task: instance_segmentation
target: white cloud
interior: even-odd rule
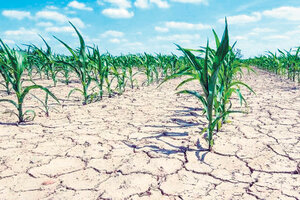
[[[241,15],[231,16],[227,17],[228,23],[231,24],[244,24],[253,22],[257,22],[257,21],[261,20],[261,14],[257,12],[255,12],[250,15]],[[222,18],[218,20],[220,23],[224,23],[224,19]]]
[[[162,8],[169,8],[170,6],[168,2],[167,1],[159,0],[136,0],[134,4],[137,8],[139,8],[146,9],[150,7],[150,4],[155,4],[157,7]]]
[[[5,39],[2,41],[6,44],[11,44],[11,45],[15,44],[15,41],[7,39]]]
[[[40,33],[41,35],[41,30],[37,29],[28,29],[24,27],[20,27],[19,29],[9,30],[5,31],[3,34],[3,40],[7,42],[7,44],[30,44],[34,44],[39,45],[44,44],[39,36]],[[49,41],[52,39],[48,37],[47,36],[46,34],[45,36],[43,36],[45,40]]]
[[[128,41],[125,39],[113,38],[109,40],[109,42],[118,44],[119,43],[123,42],[123,43]]]
[[[155,29],[157,32],[168,32],[169,30],[169,29],[164,27],[160,27],[156,26]]]
[[[120,39],[115,38],[113,39],[108,40],[112,43],[120,43],[121,42]]]
[[[77,18],[69,18],[68,20],[72,22],[70,23],[73,23],[76,27],[83,28],[85,27],[85,25],[82,21],[81,19]]]
[[[128,46],[132,46],[134,47],[138,46],[142,46],[144,45],[140,42],[129,42],[124,45]]]
[[[44,19],[56,21],[62,23],[63,23],[67,21],[67,17],[64,15],[58,12],[54,11],[40,11],[36,13],[36,18],[39,19]]]
[[[252,29],[252,31],[247,35],[258,35],[262,33],[267,33],[276,32],[276,30],[275,29],[267,28],[256,28]]]
[[[81,10],[93,11],[93,8],[89,7],[88,7],[83,3],[81,3],[75,0],[76,1],[71,1],[68,5],[68,7],[70,7]]]
[[[286,35],[290,37],[295,37],[296,36],[300,38],[300,26],[298,26],[298,29],[293,30],[286,32]]]
[[[300,21],[300,7],[281,7],[270,10],[267,10],[263,12],[263,15],[275,18],[281,19],[285,19],[293,21]]]
[[[97,0],[97,4],[101,6],[105,5],[104,4],[101,0]]]
[[[60,27],[52,26],[53,27],[48,27],[44,30],[47,32],[73,32],[74,30],[72,27],[68,26],[64,26]]]
[[[50,5],[51,6],[47,6],[44,8],[52,10],[57,10],[58,8],[58,7]]]
[[[76,18],[68,18],[67,16],[55,11],[40,11],[36,13],[36,19],[43,19],[55,21],[63,24],[64,23],[68,23],[66,22],[71,21],[76,27],[83,28],[85,27],[85,25],[82,21],[81,19],[74,17]]]
[[[283,39],[289,39],[289,37],[284,35],[270,35],[265,37],[264,37],[261,39],[268,40],[277,40],[280,39],[278,40]]]
[[[127,0],[103,0],[106,2],[112,4],[117,7],[120,8],[131,8],[131,2]]]
[[[239,6],[236,10],[238,12],[246,10],[261,3],[261,0],[254,0],[250,1],[250,2]]]
[[[8,30],[4,32],[4,35],[8,36],[12,36],[27,35],[37,35],[39,32],[38,31],[33,29],[29,30],[24,28],[25,27],[22,27],[17,30]]]
[[[144,9],[149,8],[149,1],[147,0],[136,0],[134,4],[136,7]]]
[[[133,12],[129,12],[127,9],[123,8],[107,8],[109,9],[105,9],[102,11],[102,15],[103,14],[111,18],[130,18],[134,16],[134,13]]]
[[[150,2],[155,4],[160,8],[169,8],[170,6],[167,1],[157,0],[150,0]]]
[[[111,8],[107,8],[103,10],[102,9],[102,14],[108,17],[113,18],[130,18],[134,16],[134,14],[132,11],[128,11],[128,8],[131,8],[131,1],[125,0],[103,0],[107,3],[110,3],[112,7]],[[97,0],[99,1],[96,2],[100,5],[102,4],[102,1]]]
[[[100,35],[103,37],[119,37],[119,38],[124,36],[124,33],[119,31],[109,30]]]
[[[233,36],[232,39],[235,40],[246,40],[249,38],[246,36]]]
[[[2,15],[9,18],[13,18],[16,19],[21,20],[25,18],[31,18],[31,16],[30,12],[26,11],[10,10],[4,10],[3,12],[2,10]]]
[[[193,24],[194,23],[180,22],[170,21],[165,23],[163,27],[160,27],[156,26],[155,29],[158,32],[167,32],[171,29],[184,30],[200,30],[212,28],[208,25],[207,25],[199,23]]]
[[[167,41],[176,43],[187,44],[191,44],[192,42],[193,41],[198,40],[200,39],[200,35],[198,34],[176,34],[172,35],[164,36],[159,36],[155,37],[155,40],[162,41]]]
[[[53,26],[53,23],[49,22],[40,22],[35,25],[43,27],[48,27]]]
[[[203,4],[207,5],[208,3],[208,1],[206,0],[171,0],[171,1],[180,3],[184,3],[199,4]]]
[[[275,29],[267,28],[255,28],[251,31],[258,33],[262,33],[273,32],[277,31]]]
[[[65,9],[64,7],[65,13],[65,14],[69,14],[73,15],[77,13],[75,12],[77,11],[71,10],[67,7]]]
[[[167,22],[166,21],[165,26],[170,29],[174,29],[191,30],[199,30],[212,28],[208,25],[205,25],[200,23],[196,24],[189,23],[185,22],[179,22],[169,21],[171,22]]]

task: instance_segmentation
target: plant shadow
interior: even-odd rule
[[[188,132],[162,132],[164,133],[159,133],[158,135],[140,138],[143,140],[144,139],[154,139],[162,143],[163,144],[162,146],[154,145],[147,145],[139,146],[134,144],[130,144],[126,141],[127,142],[123,141],[124,144],[133,149],[136,150],[146,149],[156,153],[164,154],[165,155],[180,154],[184,154],[185,160],[186,158],[186,153],[189,152],[195,152],[195,155],[199,161],[204,162],[205,157],[209,151],[208,149],[202,147],[201,143],[200,145],[200,141],[198,138],[196,145],[192,147],[188,146],[180,145],[175,145],[171,143],[164,140],[164,138],[173,138],[173,139],[177,137],[186,137],[188,136]]]
[[[169,129],[168,131],[156,131],[153,135],[146,137],[142,137],[141,140],[147,140],[148,145],[140,146],[134,144],[130,144],[123,142],[128,146],[135,149],[142,149],[144,148],[151,151],[156,153],[160,153],[165,155],[180,154],[184,154],[186,160],[186,152],[194,152],[196,157],[199,161],[203,162],[206,156],[209,151],[201,145],[199,138],[194,145],[184,145],[184,141],[189,141],[189,132],[184,128],[199,127],[206,127],[206,122],[200,120],[198,117],[202,115],[198,112],[203,112],[203,108],[198,108],[183,106],[179,106],[178,109],[170,111],[173,113],[169,117],[167,124],[155,125],[143,125],[146,127],[156,128]],[[153,145],[148,143],[153,143],[153,138],[157,143],[157,141],[163,145]],[[173,128],[179,129],[178,128],[182,129],[182,131],[172,131]],[[176,144],[173,143],[171,139],[176,140]],[[178,145],[178,140],[183,142]],[[184,119],[189,116],[191,118]],[[194,121],[195,118],[197,118],[197,121]]]
[[[0,125],[7,126],[27,126],[34,125],[34,123],[30,122],[23,122],[19,123],[15,122],[1,122],[0,120]]]

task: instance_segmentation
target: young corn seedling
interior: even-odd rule
[[[33,115],[32,120],[35,116],[35,112],[32,110],[23,110],[23,104],[25,100],[25,98],[30,91],[34,89],[39,89],[50,95],[51,97],[59,103],[58,99],[46,88],[40,85],[36,85],[36,84],[30,86],[24,87],[22,86],[23,82],[22,77],[24,70],[26,66],[25,65],[26,54],[23,52],[12,50],[0,39],[3,48],[9,59],[9,63],[8,63],[4,66],[7,73],[10,84],[11,84],[16,96],[17,100],[17,102],[14,101],[9,99],[0,99],[0,102],[6,102],[10,103],[15,106],[16,110],[17,108],[17,113],[13,113],[17,115],[19,124],[20,123],[25,121],[29,119],[29,117],[25,117],[26,114],[32,113]]]
[[[112,85],[113,78],[109,79],[110,71],[110,55],[107,55],[104,59],[103,66],[104,64],[103,74],[106,85],[106,88],[108,93],[108,97],[111,98],[113,94],[113,91],[111,87]]]
[[[167,57],[162,55],[163,54],[157,54],[157,55],[156,59],[159,67],[162,71],[162,75],[163,77],[167,77],[168,75],[168,70],[169,68],[168,63],[168,59]]]
[[[28,62],[28,68],[27,66],[28,75],[32,81],[34,79],[32,78],[38,74],[40,79],[44,78],[42,76],[43,72],[45,74],[47,73],[44,67],[45,67],[44,62],[45,62],[44,58],[40,57],[40,56],[37,51],[34,50],[32,45],[25,45],[28,46],[27,58]],[[35,74],[32,73],[36,72],[35,73]],[[40,59],[37,59],[38,58]]]
[[[52,52],[51,48],[42,36],[40,36],[43,41],[45,44],[47,48],[46,52],[45,52],[41,49],[40,49],[34,45],[32,45],[32,46],[35,52],[36,51],[39,56],[34,58],[38,61],[41,61],[42,59],[43,63],[44,67],[43,67],[47,75],[48,78],[50,73],[52,79],[55,87],[57,83],[57,79],[56,78],[58,71],[55,66],[56,62],[56,60],[53,55]]]
[[[61,81],[67,85],[69,85],[70,81],[70,76],[71,72],[73,72],[69,65],[64,63],[68,63],[69,61],[68,62],[69,57],[60,55],[57,55],[56,58],[56,63],[58,69],[59,69],[58,73],[59,72],[63,75],[64,79],[65,80]]]
[[[154,67],[155,69],[154,65],[156,62],[155,58],[151,55],[146,53],[143,54],[145,55],[140,57],[140,61],[144,67],[144,72],[147,78],[147,81],[146,82],[148,86],[153,82],[154,72],[156,73]]]
[[[6,65],[8,64],[8,59],[6,54],[4,53],[6,52],[1,52],[0,57],[0,73],[4,81],[4,83],[1,82],[0,84],[4,86],[6,90],[7,95],[10,95],[11,92],[10,89],[9,74],[8,74],[6,69],[5,66]]]
[[[119,64],[117,59],[111,57],[111,70],[112,74],[117,81],[117,85],[116,87],[118,90],[118,94],[120,95],[125,91],[126,83],[126,68],[125,66],[121,66],[121,70],[118,69]]]
[[[271,53],[273,52],[268,51],[266,55],[245,60],[246,61],[243,62],[249,66],[255,66],[261,69],[269,71],[280,75],[287,76],[287,78],[296,81],[298,76],[298,83],[300,83],[300,57],[299,55],[300,51],[300,47],[299,47],[295,49],[290,49],[289,51],[285,50],[282,50],[278,49],[279,55],[280,56],[276,56],[276,53]]]
[[[219,76],[217,80],[216,89],[216,97],[214,102],[215,110],[215,114],[218,118],[218,116],[224,116],[219,121],[217,125],[217,132],[221,128],[222,124],[226,122],[227,115],[223,115],[228,112],[231,108],[232,104],[230,99],[233,93],[236,93],[239,98],[241,107],[243,102],[247,105],[247,103],[242,94],[240,90],[240,85],[245,87],[252,92],[255,93],[248,85],[240,81],[235,79],[237,74],[242,74],[242,69],[243,67],[248,69],[248,71],[253,71],[252,69],[246,66],[241,65],[236,59],[236,53],[232,50],[236,43],[231,47],[229,45],[229,51],[225,57],[221,66]],[[214,30],[213,31],[215,38],[216,47],[219,48],[220,42],[218,37]],[[212,49],[211,52],[215,53]],[[234,112],[239,112],[238,110]]]
[[[177,71],[177,67],[178,61],[179,61],[177,56],[173,54],[172,55],[169,59],[171,60],[169,60],[170,68],[169,66],[170,70],[170,73],[173,74]]]
[[[62,63],[70,66],[76,73],[76,74],[80,80],[82,87],[82,89],[76,88],[72,89],[69,94],[68,97],[74,92],[77,91],[79,92],[84,96],[83,105],[85,105],[91,102],[91,100],[94,96],[94,94],[88,94],[88,90],[92,80],[92,78],[90,75],[90,71],[88,65],[89,65],[89,61],[88,57],[86,53],[86,46],[83,38],[79,32],[74,25],[70,22],[69,22],[76,32],[80,42],[80,46],[79,51],[77,51],[71,48],[71,47],[61,40],[54,36],[55,40],[56,39],[64,45],[72,55],[74,62],[69,62],[61,61]]]
[[[227,20],[226,23],[224,33],[220,44],[215,53],[216,54],[211,54],[208,41],[204,53],[204,57],[205,56],[203,60],[199,60],[192,52],[193,51],[200,52],[197,50],[185,49],[177,45],[180,51],[182,51],[188,60],[190,64],[186,69],[182,70],[175,74],[167,78],[166,80],[180,76],[189,76],[191,77],[180,83],[177,87],[178,88],[190,81],[197,80],[201,86],[204,94],[200,94],[199,92],[191,90],[182,90],[177,93],[189,94],[194,96],[198,98],[203,104],[206,115],[208,122],[207,128],[203,129],[208,132],[207,133],[208,148],[210,152],[214,143],[213,138],[213,132],[219,120],[225,115],[231,113],[228,111],[222,115],[217,117],[213,117],[214,105],[214,100],[216,97],[216,86],[219,73],[222,63],[229,50],[229,38],[228,33]]]
[[[32,94],[32,96],[36,99],[42,104],[44,109],[40,109],[45,113],[46,117],[49,117],[49,108],[48,101],[49,95],[50,94],[46,93],[45,98],[45,100],[43,101],[39,98],[36,96]]]
[[[99,89],[99,95],[100,101],[103,97],[104,89],[103,91],[104,82],[106,74],[106,66],[103,64],[99,49],[97,48],[99,47],[95,47],[94,49],[93,47],[93,56],[90,57],[90,62],[91,60],[92,65],[94,65],[94,69],[93,67],[94,73],[95,81]]]
[[[137,80],[133,77],[139,73],[138,71],[134,73],[133,70],[133,66],[136,64],[137,60],[137,56],[133,55],[128,55],[126,56],[122,56],[121,59],[122,68],[128,69],[128,73],[127,77],[128,77],[131,89],[135,88],[134,87],[134,83],[136,83],[136,85],[138,85]]]

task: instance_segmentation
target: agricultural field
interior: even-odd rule
[[[172,44],[176,49],[173,53],[141,53],[115,54],[103,51],[97,44],[90,44],[90,38],[84,34],[77,20],[68,20],[66,26],[69,34],[77,40],[76,47],[58,34],[50,38],[37,35],[39,41],[18,45],[9,45],[7,39],[0,38],[0,200],[25,199],[152,199],[156,200],[191,199],[248,199],[300,199],[300,47],[293,47],[289,50],[279,49],[268,51],[258,56],[243,58],[235,40],[231,38],[230,23],[236,23],[232,17],[223,17],[221,30],[212,29],[206,42],[195,48],[178,43]],[[93,12],[92,8],[73,0],[67,6]],[[53,41],[60,45],[61,52],[56,51]],[[9,12],[2,11],[2,15],[7,16]]]

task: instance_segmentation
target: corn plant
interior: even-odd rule
[[[68,63],[68,57],[59,55],[57,55],[56,58],[56,63],[58,67],[56,67],[60,69],[59,70],[58,72],[62,74],[64,78],[65,79],[61,82],[63,82],[67,85],[69,85],[70,81],[70,74],[72,71],[72,70],[68,64],[64,64],[64,63]]]
[[[92,77],[90,76],[89,67],[88,68],[89,61],[88,57],[86,53],[86,46],[83,38],[79,31],[76,28],[71,22],[69,22],[76,32],[80,42],[80,46],[79,51],[77,51],[71,48],[71,47],[61,40],[54,36],[55,40],[56,39],[64,45],[72,55],[74,62],[70,61],[72,62],[61,61],[62,63],[70,66],[75,72],[77,76],[80,80],[82,87],[82,89],[76,88],[72,89],[68,95],[69,97],[73,92],[77,91],[79,92],[84,96],[83,105],[85,105],[91,102],[92,98],[94,97],[94,93],[90,94],[88,94],[88,90],[92,80]]]
[[[297,76],[298,76],[298,82],[300,82],[299,76],[300,74],[300,66],[299,68],[300,62],[300,56],[299,58],[300,47],[299,47],[295,50],[295,54],[292,54],[292,50],[288,51],[285,50],[285,53],[282,51],[278,49],[281,55],[280,60],[282,64],[282,68],[286,68],[285,69],[287,72],[287,77],[292,80],[295,81]]]
[[[126,83],[126,77],[127,79],[126,72],[126,66],[121,65],[121,69],[119,70],[120,63],[119,65],[118,59],[116,59],[112,57],[110,57],[111,65],[111,73],[114,77],[112,78],[116,78],[117,82],[117,86],[116,87],[118,91],[119,96],[120,95],[125,91]]]
[[[34,58],[38,61],[42,61],[44,66],[45,67],[43,67],[47,77],[49,80],[49,72],[54,84],[55,87],[57,83],[56,75],[57,76],[58,71],[56,68],[56,59],[55,59],[50,46],[49,45],[42,36],[40,36],[47,48],[46,52],[45,52],[34,45],[32,45],[33,49],[37,52],[38,55],[39,56]]]
[[[140,57],[140,61],[144,67],[144,72],[147,78],[147,80],[146,82],[148,86],[153,82],[154,78],[154,73],[157,74],[157,69],[155,67],[156,60],[155,59],[152,55],[145,53],[143,54],[145,55]]]
[[[169,58],[169,62],[168,62],[170,66],[169,69],[170,67],[170,73],[173,74],[177,71],[177,66],[179,62],[179,61],[178,57],[174,54],[172,52],[172,56],[170,57]]]
[[[40,79],[44,78],[43,77],[43,73],[45,74],[47,78],[50,77],[46,75],[47,73],[44,67],[45,67],[44,62],[46,61],[42,56],[41,58],[37,51],[35,51],[33,46],[31,45],[25,45],[28,46],[27,57],[28,65],[27,69],[28,75],[31,81],[32,80],[34,79],[32,78],[38,74]],[[37,72],[34,74],[32,73]]]
[[[105,56],[103,63],[104,67],[103,72],[104,79],[106,84],[106,88],[108,93],[108,97],[111,98],[113,94],[112,85],[113,78],[109,79],[110,71],[110,55],[106,55],[108,56]]]
[[[169,77],[166,80],[180,76],[188,76],[191,78],[188,78],[179,84],[177,87],[178,88],[190,81],[197,80],[199,83],[203,91],[203,94],[201,94],[197,91],[193,90],[183,90],[176,93],[183,94],[189,94],[194,96],[199,99],[202,104],[203,104],[206,115],[208,122],[207,128],[202,130],[207,131],[208,148],[210,152],[214,143],[213,138],[213,132],[219,120],[220,120],[225,116],[234,111],[228,110],[218,116],[213,116],[214,109],[214,105],[217,94],[217,82],[219,77],[219,73],[222,66],[224,60],[230,48],[229,43],[229,39],[227,21],[226,22],[224,33],[221,42],[217,45],[217,49],[214,53],[209,46],[209,41],[204,49],[204,52],[201,50],[194,50],[182,48],[181,46],[177,45],[178,48],[185,56],[188,59],[189,63],[185,69],[183,69]],[[203,59],[199,59],[191,52],[204,53],[204,57]]]
[[[294,81],[298,81],[299,84],[300,82],[300,47],[286,51],[288,50],[282,50],[278,49],[279,54],[277,57],[276,52],[274,53],[269,51],[268,50],[267,55],[263,55],[253,58],[248,59],[243,61],[243,63],[250,66],[252,65],[264,70],[274,73],[278,75],[285,76],[289,79],[293,80]]]
[[[2,52],[0,55],[0,73],[4,81],[4,83],[0,83],[2,85],[5,87],[7,95],[11,95],[9,94],[11,93],[10,88],[9,75],[6,70],[5,65],[9,64],[8,63],[8,59],[9,59],[5,53],[6,52]]]
[[[32,113],[33,115],[32,120],[35,116],[35,112],[32,110],[23,110],[23,104],[25,100],[26,95],[32,90],[34,89],[38,89],[42,90],[48,94],[55,100],[59,103],[58,99],[46,88],[40,85],[36,85],[36,84],[30,86],[24,87],[22,86],[23,82],[22,77],[25,67],[26,68],[25,64],[26,54],[23,52],[12,50],[0,39],[2,46],[6,53],[9,60],[9,61],[4,67],[7,74],[8,79],[15,93],[17,100],[17,102],[14,101],[9,99],[0,99],[0,102],[6,102],[10,103],[15,106],[16,110],[17,108],[17,113],[13,113],[17,115],[19,124],[20,123],[25,121],[29,119],[29,117],[25,117],[26,114]]]
[[[241,64],[236,58],[236,54],[233,50],[236,43],[234,43],[232,47],[229,45],[229,50],[223,61],[223,63],[221,66],[219,75],[217,80],[216,87],[216,97],[214,101],[215,111],[215,116],[222,116],[222,120],[218,120],[217,129],[218,131],[224,122],[225,124],[226,120],[227,114],[223,114],[228,112],[227,111],[231,109],[231,97],[233,93],[237,94],[240,101],[240,106],[244,102],[246,106],[247,103],[240,90],[240,86],[243,86],[255,94],[255,92],[246,84],[239,80],[236,80],[236,74],[242,74],[242,68],[247,68],[248,71],[254,71],[249,67]],[[215,38],[216,47],[219,48],[220,42],[218,37],[214,30],[213,31]],[[212,53],[216,53],[212,50],[211,51]]]
[[[91,50],[93,50],[93,54],[90,56],[90,60],[93,66],[94,80],[96,83],[99,89],[99,98],[101,99],[103,98],[104,90],[104,85],[105,81],[109,84],[108,88],[109,97],[111,97],[111,93],[112,93],[110,88],[111,82],[110,82],[108,77],[109,75],[109,66],[107,60],[101,56],[100,52],[98,48],[99,47],[96,47]]]
[[[43,105],[43,109],[40,109],[45,113],[46,117],[49,117],[49,107],[48,103],[49,95],[50,94],[46,93],[44,102],[43,100],[42,100],[36,96],[32,94],[32,96],[36,99]]]
[[[134,84],[135,82],[137,86],[138,85],[137,80],[133,77],[139,73],[139,71],[135,72],[133,70],[133,66],[136,65],[137,61],[137,56],[133,55],[129,55],[125,56],[121,56],[120,59],[122,60],[120,60],[122,67],[123,68],[127,69],[128,73],[127,77],[129,80],[130,86],[132,90],[134,88]]]

